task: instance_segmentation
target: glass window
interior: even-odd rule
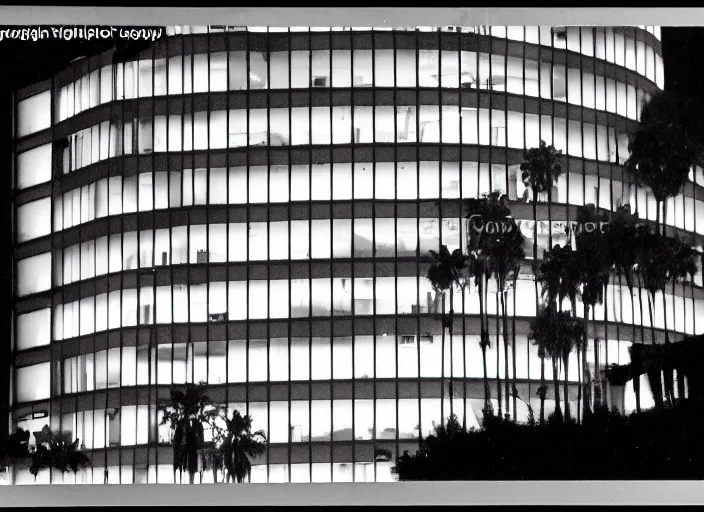
[[[331,56],[329,50],[316,50],[312,52],[311,87],[331,87],[330,61]]]
[[[655,81],[657,85],[660,89],[664,89],[664,73],[663,60],[660,54],[655,53]]]
[[[23,259],[17,262],[17,292],[18,296],[23,296],[50,289],[51,285],[51,273],[45,270],[51,268],[51,253],[47,253]]]
[[[47,362],[25,367],[16,368],[16,396],[18,402],[28,402],[38,400],[46,399],[50,397],[50,363]]]
[[[356,399],[354,405],[354,416],[355,440],[368,440],[372,439],[374,420],[374,404],[373,400],[360,399]]]
[[[18,102],[17,107],[17,117],[16,136],[21,137],[50,127],[51,123],[51,91],[45,91]]]
[[[45,198],[40,200],[34,201],[23,205],[17,208],[17,242],[24,242],[39,237],[47,235],[51,233],[51,198]]]
[[[368,87],[373,85],[372,70],[372,50],[363,50],[355,49],[353,52],[353,61],[352,65],[353,75],[353,80],[352,85],[355,87]]]
[[[636,41],[630,37],[625,37],[625,64],[628,69],[635,70],[636,68]]]
[[[24,350],[44,345],[48,345],[50,341],[50,321],[51,309],[44,309],[17,316],[17,329],[16,346],[17,350]]]
[[[227,90],[227,56],[226,52],[215,52],[209,54],[210,74],[210,81],[209,85],[210,91],[223,91]]]
[[[649,80],[655,81],[655,54],[653,48],[649,46],[646,46],[646,75]]]
[[[267,89],[268,73],[267,54],[263,52],[250,52],[249,57],[249,89]]]
[[[36,148],[17,154],[17,189],[23,189],[51,180],[51,166],[52,148],[51,144],[46,144]]]

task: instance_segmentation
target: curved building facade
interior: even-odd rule
[[[581,204],[593,203],[608,211],[629,202],[643,218],[655,220],[655,200],[619,168],[627,156],[627,135],[636,128],[642,103],[664,86],[659,27],[481,27],[265,29],[215,26],[169,28],[167,37],[135,56],[114,60],[112,52],[78,60],[51,79],[16,92],[14,241],[15,287],[11,424],[36,432],[45,424],[78,438],[94,464],[76,478],[85,483],[174,483],[168,427],[161,426],[157,404],[174,384],[206,381],[212,400],[249,413],[268,437],[266,454],[254,463],[252,482],[390,481],[395,456],[410,451],[452,410],[469,426],[479,425],[484,395],[477,292],[456,293],[452,337],[441,321],[442,302],[425,277],[430,249],[462,247],[466,228],[459,218],[459,200],[498,190],[509,196],[511,210],[526,238],[526,255],[569,241],[564,228]],[[521,401],[501,396],[504,410],[525,421],[528,403],[539,409],[540,360],[526,336],[538,302],[529,262],[507,298],[513,343],[507,356],[494,341],[486,354],[495,408],[504,387],[504,358]],[[626,362],[630,343],[652,340],[650,329],[632,329],[633,324],[651,326],[626,287],[613,280],[591,336],[603,341],[588,354],[592,376],[607,364]],[[518,170],[525,148],[537,146],[542,139],[565,153],[565,171],[552,192],[552,205],[537,197],[538,237],[533,240],[533,205]],[[671,338],[703,332],[704,297],[700,272],[693,283],[673,288],[666,298]],[[670,231],[704,235],[703,177],[693,172],[691,184],[668,204],[666,223]],[[622,389],[606,392],[610,406],[633,409],[632,393]],[[488,303],[492,340],[501,332],[493,298]],[[665,332],[662,303],[656,304],[655,333]],[[569,367],[576,410],[578,364]],[[62,474],[40,474],[37,482],[63,482]],[[15,483],[32,483],[33,477],[23,470],[15,472]]]

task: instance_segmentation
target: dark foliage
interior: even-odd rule
[[[604,233],[601,228],[608,222],[608,217],[597,209],[594,204],[588,204],[577,209],[577,225],[584,226],[575,235],[575,240],[578,257],[580,275],[579,280],[582,286],[580,295],[583,302],[592,307],[603,302],[605,288],[609,281],[612,264],[612,255]],[[586,226],[599,226],[598,229],[587,229]]]
[[[538,272],[536,278],[541,286],[543,300],[548,304],[554,305],[559,310],[563,300],[569,297],[571,305],[575,303],[576,298],[580,292],[580,268],[578,255],[569,245],[563,246],[556,245],[550,250],[545,252],[542,259],[538,265]]]
[[[174,472],[178,471],[180,475],[184,472],[188,472],[190,484],[194,482],[194,476],[198,471],[200,457],[198,451],[204,448],[204,424],[208,424],[213,416],[215,407],[206,393],[206,385],[202,382],[197,384],[186,384],[183,389],[172,388],[170,392],[170,400],[160,405],[163,415],[161,425],[168,424],[172,430],[173,466]]]
[[[248,415],[242,415],[239,411],[234,410],[231,418],[223,417],[225,425],[223,429],[216,429],[215,437],[221,463],[228,482],[242,483],[251,473],[251,459],[262,456],[266,450],[266,435],[262,429],[252,433],[252,418]]]
[[[75,474],[81,469],[91,465],[90,461],[86,455],[78,450],[79,442],[78,438],[72,442],[66,436],[62,435],[54,434],[48,426],[44,426],[41,433],[35,433],[37,444],[36,449],[32,452],[31,459],[32,463],[30,469],[30,473],[36,477],[41,470],[48,468],[56,469],[63,473],[71,471]]]
[[[549,192],[554,183],[558,180],[563,171],[560,161],[562,154],[561,150],[556,150],[553,145],[548,146],[545,141],[541,140],[539,147],[530,148],[524,152],[524,160],[520,166],[522,173],[522,181],[536,193]]]
[[[446,245],[441,245],[439,252],[431,250],[429,251],[433,259],[433,263],[429,268],[426,276],[435,290],[442,291],[451,289],[453,285],[458,284],[464,268],[465,268],[465,258],[460,249],[456,249],[451,253]]]
[[[8,436],[0,445],[0,472],[4,472],[9,467],[14,465],[21,460],[30,458],[29,444],[30,432],[19,428],[15,432]]]
[[[687,180],[691,166],[704,164],[704,121],[701,117],[701,103],[669,91],[656,93],[642,109],[641,122],[636,132],[630,137],[629,146],[630,155],[624,167],[633,175],[638,183],[651,189],[656,200],[661,203],[669,197],[673,197],[679,193]]]
[[[543,426],[530,426],[496,419],[486,423],[481,430],[464,430],[459,424],[448,421],[447,428],[436,428],[436,433],[423,441],[420,450],[414,455],[405,454],[398,458],[394,471],[403,480],[641,480],[704,479],[704,408],[701,403],[684,401],[673,408],[653,410],[627,417],[600,409],[585,419],[582,424],[549,421]]]

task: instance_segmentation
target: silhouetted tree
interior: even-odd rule
[[[589,321],[590,307],[593,314],[595,305],[603,303],[607,286],[609,282],[613,265],[611,252],[607,243],[605,235],[601,228],[608,220],[606,214],[600,213],[593,203],[578,208],[576,219],[578,228],[575,239],[579,272],[579,280],[581,287],[580,293],[584,311],[583,317],[585,322]],[[589,389],[587,360],[586,362],[588,340],[587,329],[584,329],[585,336],[582,345],[582,361],[581,376],[584,380],[580,389],[578,401],[582,400],[583,417],[589,413],[589,401],[587,397],[587,389]],[[596,365],[598,350],[596,336],[594,342],[595,366],[595,377],[599,376],[599,369]],[[596,320],[594,325],[596,333]]]
[[[691,167],[704,165],[704,122],[701,118],[702,111],[701,104],[671,91],[663,91],[653,95],[648,103],[643,106],[639,125],[635,133],[630,136],[628,148],[630,155],[623,167],[635,178],[639,185],[647,186],[652,191],[657,207],[656,215],[657,233],[665,234],[660,225],[661,204],[666,206],[668,199],[679,194],[688,179]],[[667,209],[662,209],[664,217]]]
[[[393,471],[401,481],[428,480],[442,481],[461,480],[619,480],[699,479],[704,478],[704,446],[700,441],[704,408],[700,403],[687,401],[673,408],[653,410],[626,416],[600,408],[581,423],[550,421],[544,426],[533,426],[503,421],[495,417],[480,429],[464,430],[457,421],[450,418],[445,426],[423,440],[416,454],[405,453],[398,458]]]
[[[537,315],[530,323],[530,332],[528,338],[531,341],[538,347],[538,355],[542,360],[546,359],[551,359],[553,374],[553,381],[555,397],[555,415],[562,418],[562,412],[560,402],[560,393],[558,381],[559,375],[557,364],[561,357],[562,350],[559,332],[558,333],[557,316],[558,312],[554,308],[554,306],[550,304],[541,308]],[[541,422],[543,421],[545,393],[543,392],[541,398]]]
[[[583,334],[583,323],[581,319],[574,317],[568,312],[556,311],[551,304],[542,308],[536,317],[531,321],[529,338],[538,348],[538,357],[551,359],[553,370],[553,382],[555,389],[556,415],[561,416],[559,392],[559,372],[558,365],[561,361],[564,367],[565,419],[570,420],[570,412],[568,387],[569,377],[569,356],[573,349],[580,346]]]
[[[532,192],[533,226],[533,265],[536,270],[539,261],[538,248],[538,226],[537,209],[538,195],[542,193],[548,193],[548,208],[550,208],[552,196],[552,187],[563,173],[563,169],[560,160],[562,152],[551,145],[547,145],[545,141],[541,140],[539,146],[524,150],[524,160],[520,166],[522,181]],[[544,360],[541,359],[541,388],[545,390],[545,369]],[[544,423],[544,400],[541,400],[540,423]],[[538,282],[534,280],[535,285],[536,301],[538,298]]]
[[[665,350],[669,350],[670,343],[667,325],[667,307],[665,295],[667,285],[673,283],[679,283],[688,278],[692,279],[697,269],[690,243],[686,244],[676,236],[672,238],[661,234],[651,232],[646,226],[639,230],[639,238],[637,264],[640,273],[643,278],[643,283],[648,293],[649,312],[653,342],[655,343],[654,308],[655,300],[657,292],[662,292],[665,327]],[[671,368],[663,368],[665,375],[665,392],[667,400],[671,405],[674,400],[674,393]],[[658,378],[653,394],[657,406],[662,406],[662,389]]]
[[[29,448],[29,444],[30,432],[19,428],[14,432],[0,442],[0,470],[7,472],[8,480],[12,482],[11,470],[19,463],[25,460],[29,460],[31,456]]]
[[[81,469],[91,465],[90,459],[83,453],[78,450],[79,440],[77,439],[72,442],[67,436],[54,434],[47,424],[40,432],[35,433],[36,447],[31,454],[31,465],[29,469],[30,473],[36,478],[40,470],[47,468],[59,470],[62,474],[71,471],[75,474]]]
[[[619,207],[611,214],[609,222],[604,231],[606,245],[610,250],[613,267],[620,287],[625,280],[631,300],[631,307],[634,311],[633,294],[636,282],[640,283],[639,275],[636,271],[636,266],[638,255],[638,243],[637,232],[638,218],[631,213],[630,205],[626,204]],[[640,311],[640,318],[641,340],[644,340],[644,325],[642,321],[643,316],[642,297],[639,290],[638,296]],[[640,388],[639,383],[637,379],[634,383],[634,392],[636,400],[636,410],[640,413]],[[632,338],[633,342],[637,341],[635,314],[632,314]]]
[[[251,475],[251,459],[261,456],[266,451],[266,434],[261,430],[252,433],[252,418],[248,415],[242,416],[239,411],[234,410],[231,418],[224,417],[224,428],[216,427],[214,438],[219,451],[219,459],[222,463],[227,482],[243,483],[247,477]]]
[[[489,272],[488,261],[488,254],[483,244],[480,228],[482,223],[473,224],[470,220],[467,251],[465,262],[468,273],[472,275],[479,295],[480,319],[480,346],[482,353],[485,404],[483,410],[487,413],[492,412],[486,353],[491,344],[488,329],[487,301]],[[464,215],[466,219],[482,219],[488,214],[486,202],[481,199],[470,198],[465,200],[463,204]]]
[[[576,298],[580,292],[580,272],[578,254],[569,246],[563,246],[555,245],[552,249],[544,253],[543,258],[538,267],[537,281],[541,284],[543,301],[558,313],[562,314],[562,305],[565,298],[569,299],[573,315],[576,316]],[[570,412],[568,405],[564,411],[568,420]]]
[[[182,388],[171,388],[170,393],[170,401],[161,404],[160,408],[163,412],[161,424],[168,424],[172,431],[173,465],[174,473],[179,472],[180,478],[185,470],[189,475],[189,483],[193,484],[195,475],[198,471],[199,452],[204,446],[204,424],[208,423],[212,416],[211,412],[215,406],[206,394],[205,384],[201,382],[197,384],[188,383]]]
[[[442,295],[442,318],[445,319],[445,292],[449,290],[450,298],[449,326],[450,340],[451,348],[454,320],[454,286],[461,287],[460,279],[466,266],[465,261],[465,257],[460,249],[456,249],[451,253],[446,245],[441,245],[438,252],[431,250],[429,251],[434,261],[429,268],[426,276],[436,293]],[[442,331],[441,352],[444,353],[445,341],[445,323],[443,320]],[[450,414],[453,415],[453,394],[451,391],[450,396]],[[443,357],[442,365],[443,389],[445,372]],[[450,371],[451,376],[450,378],[452,383],[452,371]]]
[[[500,296],[500,303],[505,354],[505,394],[507,402],[510,396],[509,379],[508,341],[509,343],[508,318],[504,294],[508,284],[517,276],[521,262],[525,255],[523,249],[523,237],[515,221],[507,204],[507,196],[493,192],[479,199],[469,199],[465,201],[465,210],[469,223],[470,238],[469,249],[474,257],[481,260],[482,275],[495,280],[497,285],[497,292]],[[502,412],[502,398],[498,365],[500,360],[497,356],[497,376],[499,416]],[[506,406],[508,412],[508,402]]]
[[[525,256],[523,248],[524,238],[513,218],[507,216],[502,222],[504,227],[500,232],[487,234],[488,270],[497,282],[497,292],[500,296],[500,301],[505,357],[505,393],[507,402],[511,394],[509,386],[509,339],[508,316],[505,293],[507,292],[509,283],[515,286],[515,281],[520,270],[521,263]],[[514,420],[516,412],[514,403]],[[514,366],[514,381],[515,379],[515,364]],[[509,408],[508,402],[506,408],[507,412]]]

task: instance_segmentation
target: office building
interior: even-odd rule
[[[498,190],[505,194],[525,238],[527,259],[555,244],[569,243],[565,228],[579,206],[591,202],[608,211],[628,202],[641,216],[655,221],[655,199],[620,169],[643,105],[664,84],[659,27],[540,27],[273,28],[169,27],[167,37],[140,53],[115,63],[112,52],[78,60],[49,80],[18,90],[15,99],[14,227],[15,283],[11,425],[35,431],[47,424],[78,439],[94,463],[76,478],[82,483],[174,483],[168,426],[160,426],[158,406],[174,384],[206,381],[211,399],[248,413],[268,437],[266,455],[254,463],[251,482],[390,481],[396,455],[417,450],[419,440],[452,411],[468,426],[479,426],[484,398],[478,294],[472,287],[455,293],[452,337],[441,321],[442,302],[426,278],[430,249],[462,247],[467,225],[460,220],[459,200]],[[525,271],[506,294],[512,342],[509,375],[518,390],[517,419],[526,420],[528,403],[539,409],[540,359],[526,336],[538,302],[533,277]],[[626,362],[635,324],[651,325],[626,286],[611,283],[605,303],[596,307],[598,351],[587,354],[593,375],[608,364]],[[538,237],[533,240],[533,206],[519,169],[526,148],[538,146],[541,139],[566,153],[564,172],[548,199],[537,197]],[[666,293],[668,327],[672,339],[703,332],[704,302],[700,272],[693,283]],[[704,234],[703,176],[695,173],[682,194],[668,202],[666,223],[673,232]],[[495,299],[489,301],[491,345],[486,354],[493,400],[498,408],[497,371],[504,392],[504,357]],[[606,393],[609,405],[630,411],[635,404],[629,387]],[[44,473],[37,483],[74,482],[74,476]],[[655,332],[664,333],[663,308],[656,304]],[[578,365],[569,365],[576,411]],[[35,482],[24,469],[15,473],[16,484]]]

